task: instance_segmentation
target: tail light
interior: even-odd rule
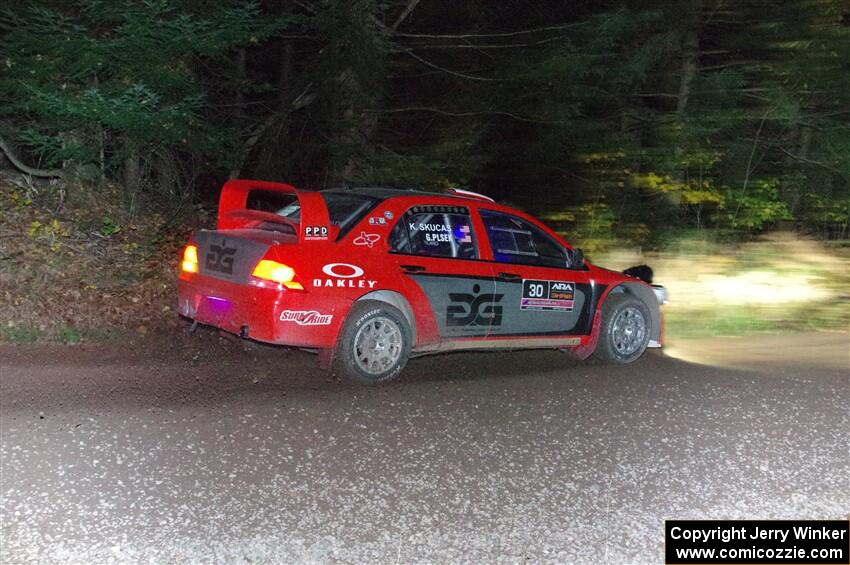
[[[271,260],[263,259],[258,262],[251,274],[253,282],[259,283],[258,286],[266,286],[262,283],[266,281],[275,283],[288,289],[299,290],[303,290],[303,286],[299,282],[295,281],[295,270],[284,264]]]
[[[183,257],[181,265],[181,271],[189,273],[198,273],[198,259],[197,246],[192,244],[186,246],[183,253]]]

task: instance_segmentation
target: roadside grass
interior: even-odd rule
[[[45,338],[44,332],[40,332],[38,329],[30,327],[13,327],[9,328],[4,328],[0,333],[0,341],[11,343],[31,343],[42,340]]]
[[[117,328],[104,327],[100,328],[79,328],[71,326],[62,326],[45,330],[30,326],[14,326],[0,329],[0,342],[15,343],[55,342],[71,345],[82,343],[102,343],[119,341],[134,335],[133,331]]]
[[[758,306],[723,307],[707,310],[690,310],[686,308],[664,308],[665,336],[684,339],[719,336],[741,336],[757,334],[797,333],[824,330],[847,330],[850,325],[850,317],[847,313],[849,301],[844,303],[844,307],[830,302],[822,302],[781,310],[770,308],[766,309]]]
[[[683,238],[662,251],[644,253],[634,250],[612,252],[598,258],[598,264],[619,270],[635,264],[647,263],[655,270],[655,282],[667,286],[670,296],[664,308],[666,338],[687,338],[828,330],[849,330],[850,322],[850,246],[845,242],[821,242],[788,232],[776,232],[762,237],[755,241],[737,244],[715,242],[707,238]]]

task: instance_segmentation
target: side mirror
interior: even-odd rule
[[[585,261],[583,250],[580,248],[574,248],[571,255],[570,266],[574,268],[583,266]]]

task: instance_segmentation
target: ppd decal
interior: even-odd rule
[[[305,239],[314,240],[324,240],[328,239],[329,231],[327,226],[305,226],[304,231]]]

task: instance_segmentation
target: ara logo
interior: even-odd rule
[[[564,282],[557,282],[553,281],[551,284],[551,290],[556,291],[563,291],[572,292],[574,289],[572,283]]]
[[[376,280],[368,280],[364,278],[365,273],[363,269],[356,265],[344,263],[333,263],[324,265],[322,272],[330,278],[313,278],[313,287],[354,288],[373,288],[376,284]]]
[[[225,239],[222,239],[220,244],[211,244],[205,260],[205,269],[209,271],[213,271],[229,275],[233,275],[233,269],[234,257],[237,250],[235,247],[227,247]]]
[[[479,284],[475,284],[472,289],[472,294],[462,293],[449,293],[450,304],[446,308],[446,325],[454,327],[459,326],[500,326],[502,322],[503,307],[499,304],[504,294],[481,293],[481,288]]]
[[[380,234],[372,234],[362,231],[360,235],[356,237],[353,241],[354,245],[362,246],[366,246],[371,248],[380,240],[381,236]]]

